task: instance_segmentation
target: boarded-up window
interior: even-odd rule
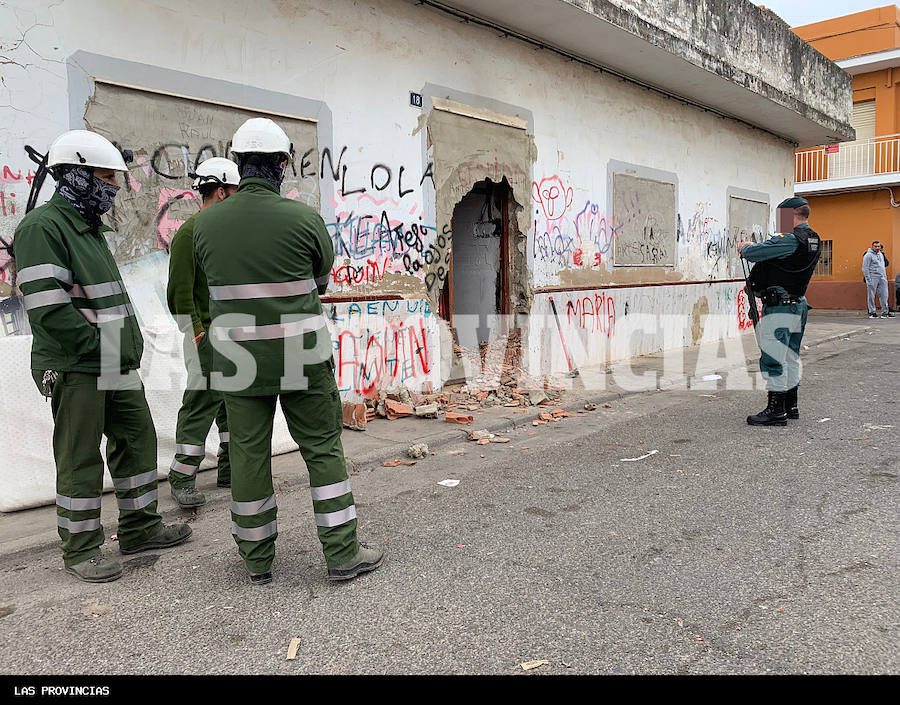
[[[621,174],[613,174],[613,216],[616,223],[622,227],[614,243],[614,266],[674,266],[676,235],[676,193],[675,184]]]
[[[737,257],[737,242],[760,242],[767,239],[769,216],[769,205],[765,202],[731,196],[729,200],[729,242],[731,246],[728,253],[730,256]]]
[[[875,105],[875,99],[854,103],[851,120],[851,124],[856,131],[856,136],[857,140],[868,139],[875,137],[875,122],[876,118]]]
[[[282,195],[303,201],[318,211],[319,203],[317,124],[314,120],[255,112],[249,109],[99,82],[85,112],[85,125],[134,153],[135,161],[129,165],[128,177],[116,199],[111,223],[118,231],[108,237],[115,258],[120,264],[133,261],[154,250],[167,249],[170,239],[185,220],[199,210],[199,194],[192,190],[192,178],[188,175],[205,159],[215,156],[233,157],[230,152],[230,140],[236,128],[250,117],[269,117],[283,128],[293,143],[296,155],[294,169],[289,168],[282,186]]]

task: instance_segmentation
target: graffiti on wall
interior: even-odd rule
[[[398,300],[328,305],[325,312],[329,321],[334,349],[335,373],[338,388],[345,397],[364,397],[374,390],[402,385],[417,389],[426,381],[434,381],[436,373],[437,321],[427,300]]]
[[[568,324],[580,330],[590,333],[600,333],[611,339],[615,332],[616,312],[614,299],[604,291],[600,291],[588,296],[576,296],[568,300],[566,304],[566,320]]]
[[[345,146],[337,152],[337,162],[328,147],[322,150],[319,179],[332,178],[336,186],[336,195],[332,200],[335,216],[332,222],[326,223],[335,252],[335,265],[332,271],[332,282],[338,291],[356,286],[379,283],[387,273],[393,272],[415,276],[421,280],[426,278],[426,268],[444,255],[439,248],[447,238],[438,235],[435,227],[425,224],[421,193],[426,180],[433,180],[433,167],[430,161],[416,178],[410,180],[406,167],[402,165],[392,167],[382,162],[348,165],[344,158],[349,148]]]
[[[575,204],[574,191],[559,175],[552,175],[532,183],[532,199],[537,205],[532,225],[532,242],[535,256],[538,260],[551,263],[558,268],[599,268],[607,259],[615,241],[621,236],[624,227],[640,216],[641,210],[637,195],[631,201],[621,221],[615,221],[598,203],[588,200]]]

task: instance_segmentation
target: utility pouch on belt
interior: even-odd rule
[[[764,304],[768,306],[774,306],[782,303],[783,296],[776,288],[766,289],[760,297]]]
[[[41,393],[49,400],[52,396],[54,387],[58,377],[59,372],[48,370],[43,372],[43,375],[41,385]]]

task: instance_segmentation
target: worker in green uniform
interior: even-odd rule
[[[747,424],[759,426],[787,426],[787,419],[799,419],[798,390],[800,379],[800,349],[808,314],[808,304],[804,296],[820,256],[820,238],[809,226],[810,207],[804,198],[794,197],[779,203],[777,220],[782,231],[763,243],[741,242],[737,248],[741,257],[755,264],[748,279],[754,295],[763,300],[763,310],[758,329],[758,338],[761,350],[760,368],[768,389],[768,405],[762,412],[747,417]]]
[[[66,570],[86,582],[108,582],[122,576],[122,564],[101,554],[104,537],[100,516],[104,464],[99,447],[103,436],[107,436],[106,456],[119,507],[118,540],[122,554],[177,545],[191,536],[191,528],[183,524],[164,526],[157,510],[157,437],[138,373],[144,343],[132,305],[103,233],[112,229],[102,224],[100,216],[111,208],[118,186],[115,173],[127,171],[122,155],[112,143],[96,133],[75,129],[54,140],[46,158],[46,167],[57,182],[56,191],[48,203],[27,213],[15,231],[14,250],[19,281],[33,334],[32,372],[39,389],[50,399],[54,422],[53,449],[57,471],[57,520]]]
[[[224,402],[220,392],[209,388],[208,379],[212,349],[207,336],[210,324],[208,285],[205,274],[196,264],[193,251],[194,222],[199,213],[190,217],[179,229],[171,240],[167,294],[169,310],[175,317],[184,335],[184,358],[189,377],[177,419],[175,455],[168,476],[172,496],[182,508],[198,507],[206,503],[205,495],[195,489],[196,473],[205,455],[205,442],[214,418],[218,427],[220,443],[218,452],[217,487],[230,487],[229,437]],[[202,200],[201,212],[235,193],[240,180],[237,164],[225,158],[213,157],[202,162],[197,168],[193,187],[200,192]]]
[[[345,580],[379,567],[384,552],[361,545],[357,538],[357,513],[347,474],[341,440],[341,403],[334,377],[331,344],[319,297],[325,290],[334,258],[332,242],[321,217],[306,205],[279,196],[279,188],[294,151],[286,133],[271,120],[256,117],[245,122],[233,135],[232,148],[242,176],[237,194],[198,215],[194,225],[195,255],[208,280],[212,320],[210,335],[213,348],[211,386],[224,392],[229,425],[232,472],[232,533],[254,584],[270,583],[277,533],[277,510],[271,474],[271,446],[276,403],[279,399],[292,437],[298,445],[308,469],[315,520],[330,580]]]

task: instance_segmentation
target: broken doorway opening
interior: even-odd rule
[[[476,182],[471,189],[454,207],[451,222],[451,240],[449,268],[440,296],[438,310],[440,316],[449,322],[453,341],[453,362],[449,384],[461,381],[479,372],[500,373],[519,364],[521,353],[520,335],[511,327],[511,285],[514,269],[511,255],[514,244],[514,236],[509,214],[515,207],[512,188],[504,176],[499,183],[488,179]],[[491,345],[492,341],[499,341],[499,345]]]

